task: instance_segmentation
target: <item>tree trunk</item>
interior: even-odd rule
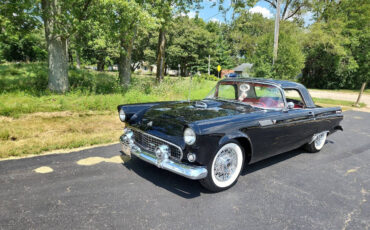
[[[104,58],[99,58],[97,64],[97,70],[100,71],[104,71],[104,69],[105,63]]]
[[[162,81],[164,76],[165,62],[165,46],[166,42],[165,31],[164,27],[162,26],[159,33],[158,46],[157,66],[156,80],[159,82],[161,82]]]
[[[80,50],[78,47],[76,50],[76,65],[77,69],[80,69],[81,68],[80,55]]]
[[[274,39],[273,56],[273,66],[275,63],[277,58],[278,50],[278,43],[279,33],[280,15],[280,1],[282,0],[277,0],[276,11],[275,22]]]
[[[132,38],[130,42],[125,42],[125,40],[121,40],[121,48],[118,66],[119,74],[120,84],[126,86],[130,84],[131,78],[131,58],[134,38]]]
[[[56,18],[61,14],[60,7],[58,0],[42,0],[43,19],[44,23],[48,54],[48,61],[49,73],[48,88],[52,91],[58,93],[65,93],[68,89],[69,85],[68,78],[68,64],[67,43],[67,39],[54,31],[57,23]]]
[[[365,89],[367,82],[364,82],[362,85],[359,95],[355,104],[356,107],[359,107],[359,102],[360,104],[361,97]]]
[[[181,75],[182,77],[186,77],[187,75],[187,69],[186,64],[182,65],[181,66]]]

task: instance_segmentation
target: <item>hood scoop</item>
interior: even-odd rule
[[[198,108],[202,108],[206,109],[208,107],[207,103],[206,103],[202,101],[196,101],[194,105],[194,106]]]

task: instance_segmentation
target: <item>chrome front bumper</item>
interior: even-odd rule
[[[125,149],[123,152],[128,155],[134,155],[142,160],[143,160],[158,167],[169,171],[185,177],[191,179],[196,180],[201,179],[206,177],[208,173],[206,167],[202,166],[196,166],[183,163],[176,162],[169,159],[158,159],[155,155],[148,152],[136,145],[133,140],[128,137],[124,134],[120,137],[120,141],[123,146],[123,149]],[[129,151],[128,153],[124,151]]]

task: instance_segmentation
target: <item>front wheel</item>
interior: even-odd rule
[[[208,174],[206,178],[200,180],[200,183],[207,189],[214,192],[217,192],[225,190],[231,187],[236,183],[242,169],[244,162],[244,152],[242,148],[238,142],[233,141],[226,144],[219,148],[219,149],[207,166]]]
[[[323,147],[326,141],[327,136],[327,132],[326,131],[314,135],[313,140],[309,143],[307,143],[304,147],[308,152],[312,153],[319,152]]]

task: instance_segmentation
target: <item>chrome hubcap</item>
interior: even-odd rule
[[[237,154],[235,150],[231,148],[226,148],[219,154],[215,160],[214,170],[214,174],[217,180],[222,181],[227,181],[234,174],[237,167],[238,161]]]

